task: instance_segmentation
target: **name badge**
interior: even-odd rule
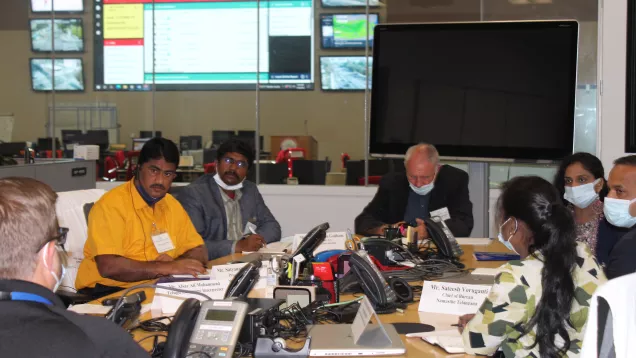
[[[436,217],[435,216],[439,217],[444,221],[451,219],[451,217],[447,208],[448,207],[446,207],[430,212],[430,216],[432,217]]]
[[[247,222],[245,227],[244,230],[243,235],[248,235],[255,234],[256,232],[257,227],[254,223],[250,222]]]
[[[152,240],[156,249],[158,253],[163,253],[174,249],[175,248],[173,243],[168,233],[164,232],[164,233],[157,234],[152,236]]]

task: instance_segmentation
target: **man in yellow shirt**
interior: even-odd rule
[[[137,172],[134,179],[106,193],[91,209],[88,220],[88,237],[84,249],[84,258],[79,267],[75,285],[78,291],[97,298],[154,278],[176,274],[185,274],[196,275],[204,272],[207,261],[207,252],[202,239],[194,227],[188,215],[176,199],[167,193],[176,175],[176,171],[179,161],[179,152],[177,147],[172,141],[162,138],[153,138],[145,143],[140,154]]]

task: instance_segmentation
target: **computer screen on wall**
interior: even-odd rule
[[[368,43],[371,47],[373,43],[373,27],[378,24],[378,14],[371,13],[368,20],[366,14],[325,14],[321,15],[321,44],[324,49],[351,49],[364,48],[367,43],[367,34],[368,32]]]
[[[175,0],[169,3],[163,2],[152,3],[147,0],[104,0],[103,5],[95,9],[95,74],[95,90],[149,91],[155,83],[157,90],[252,90],[256,88],[257,80],[261,89],[282,90],[310,90],[314,88],[313,44],[313,0],[236,1],[222,0]]]
[[[320,56],[321,85],[322,91],[364,91],[365,87],[366,69],[365,71],[366,60],[364,56]],[[369,56],[369,88],[371,88],[371,74],[373,59]]]
[[[42,13],[54,11],[57,12],[83,12],[84,8],[83,4],[84,0],[31,0],[31,11],[34,13]]]
[[[55,19],[53,24],[50,19],[31,19],[30,21],[32,52],[50,52],[53,44],[52,39],[54,35],[54,44],[56,52],[83,52],[84,48],[82,19],[77,18],[70,19]]]
[[[30,58],[30,64],[32,89],[35,91],[51,91],[53,87],[53,81],[55,81],[55,91],[68,91],[73,92],[84,91],[84,81],[82,60],[78,58],[55,59],[55,66],[51,59],[39,58]]]
[[[370,154],[404,154],[408,147],[419,142],[428,142],[436,145],[441,155],[452,157],[493,158],[545,160],[560,159],[573,151],[574,120],[578,41],[578,23],[574,21],[540,21],[534,22],[428,24],[398,25],[379,25],[375,27],[373,77],[370,126]]]
[[[366,7],[368,1],[369,6],[374,7],[382,6],[383,4],[378,0],[321,0],[322,7]]]

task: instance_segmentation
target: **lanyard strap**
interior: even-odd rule
[[[25,292],[12,291],[14,292],[0,292],[0,301],[4,300],[19,301],[29,301],[41,303],[48,305],[54,305],[51,301],[39,295]]]

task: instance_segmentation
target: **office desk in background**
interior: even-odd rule
[[[433,325],[438,331],[456,329],[452,324],[456,324],[458,319],[458,315],[434,314],[430,313],[418,312],[419,301],[409,305],[403,313],[384,314],[379,316],[382,323],[402,323],[406,322],[415,323],[423,323]],[[440,348],[429,344],[423,341],[419,338],[407,338],[403,335],[400,335],[406,347],[406,354],[398,357],[414,358],[427,357],[475,357],[475,356],[464,354],[449,354]],[[478,268],[496,268],[505,263],[501,262],[494,262],[476,261],[473,254],[476,251],[508,252],[502,244],[495,240],[490,245],[484,246],[471,246],[473,245],[462,246],[464,254],[461,258],[461,262],[465,264],[467,268],[471,269]],[[219,265],[235,260],[241,256],[241,254],[234,254],[215,260],[209,262],[208,267]],[[146,332],[138,329],[133,331],[135,342],[156,333]],[[143,320],[161,316],[161,312],[151,312],[144,313],[140,318]],[[147,299],[144,304],[152,302],[154,295],[154,289],[143,289],[146,293]],[[152,339],[146,339],[141,343],[142,347],[148,351],[152,349]],[[342,295],[340,300],[345,301],[353,298],[353,295]],[[108,297],[118,297],[117,293]],[[264,293],[263,289],[257,293]],[[250,293],[250,297],[255,296]],[[93,302],[92,303],[99,304],[99,302]]]

